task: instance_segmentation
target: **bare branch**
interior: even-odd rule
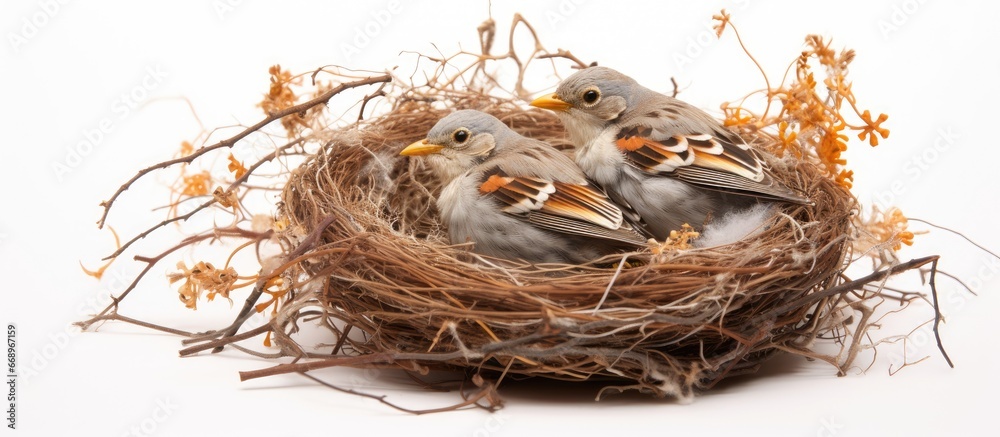
[[[102,216],[97,222],[98,228],[103,228],[111,208],[117,198],[139,179],[156,170],[169,167],[179,163],[189,163],[210,151],[222,148],[230,148],[240,140],[274,121],[293,114],[297,114],[316,106],[327,103],[333,96],[348,89],[378,83],[383,83],[391,81],[389,73],[339,85],[311,100],[270,114],[261,121],[232,137],[212,145],[203,147],[187,156],[166,161],[143,169],[125,183],[107,200],[100,203],[104,210]]]

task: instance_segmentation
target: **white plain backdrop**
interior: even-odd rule
[[[68,327],[92,312],[138,270],[139,264],[119,259],[100,283],[82,274],[80,261],[92,268],[114,246],[108,232],[95,229],[100,203],[138,169],[167,158],[201,130],[183,97],[189,100],[206,128],[254,123],[262,116],[254,105],[266,90],[268,66],[278,63],[296,73],[331,64],[374,70],[413,63],[401,50],[429,53],[477,47],[475,27],[490,14],[488,1],[401,2],[392,13],[389,3],[223,0],[167,3],[40,1],[7,1],[0,6],[3,157],[0,162],[4,206],[0,215],[0,262],[4,292],[0,322],[18,325],[18,429],[2,435],[265,435],[302,436],[350,433],[478,436],[652,434],[903,435],[984,434],[994,427],[998,353],[994,343],[998,261],[945,231],[921,236],[900,255],[905,259],[940,253],[942,268],[966,280],[978,297],[942,277],[938,279],[947,322],[941,332],[957,368],[950,369],[939,356],[925,326],[912,334],[908,358],[930,357],[889,377],[900,356],[884,352],[869,369],[838,378],[830,366],[797,358],[777,359],[754,376],[725,383],[687,405],[635,395],[615,396],[594,403],[595,388],[533,382],[502,387],[508,406],[497,414],[475,410],[415,417],[371,401],[338,393],[295,375],[239,383],[237,372],[271,365],[233,352],[181,359],[180,338],[111,322],[95,333],[81,333]],[[908,214],[955,228],[988,247],[999,250],[995,118],[1000,60],[995,54],[1000,6],[994,2],[949,2],[917,0],[801,2],[711,1],[703,2],[495,1],[491,9],[503,36],[515,11],[533,22],[547,48],[569,48],[582,59],[621,69],[652,88],[667,91],[674,76],[682,88],[681,98],[718,115],[718,105],[764,85],[728,30],[719,41],[710,33],[711,15],[726,7],[751,51],[775,80],[802,49],[803,36],[814,33],[833,38],[833,46],[857,49],[850,76],[862,107],[889,114],[890,137],[875,149],[853,138],[846,158],[856,173],[855,191],[864,204],[898,205]],[[225,302],[203,303],[196,313],[183,308],[163,278],[173,265],[158,266],[137,290],[131,312],[184,329],[206,330],[228,323],[233,313]],[[329,381],[381,395],[412,408],[434,408],[456,401],[456,394],[426,392],[388,371],[377,375],[341,369],[317,373]],[[166,214],[148,210],[167,201],[163,181],[154,177],[130,189],[109,222],[124,235],[145,228]],[[879,336],[908,333],[933,314],[921,304],[882,325]],[[163,237],[142,243],[129,255],[150,254],[166,241]],[[899,283],[919,288],[915,273]],[[496,51],[506,51],[506,38],[498,38]]]

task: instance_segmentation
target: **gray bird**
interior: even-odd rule
[[[437,206],[453,244],[475,242],[473,251],[494,257],[525,260],[535,263],[585,263],[610,253],[646,246],[649,236],[631,224],[628,216],[588,179],[572,159],[544,142],[523,137],[489,114],[471,110],[461,110],[442,118],[429,132],[427,138],[409,145],[400,154],[406,156],[426,156],[445,184],[437,200]]]
[[[603,187],[615,202],[633,207],[657,239],[663,239],[686,223],[699,228],[713,219],[748,209],[760,201],[777,201],[810,205],[809,200],[774,179],[757,154],[736,134],[728,130],[707,113],[686,103],[644,87],[628,76],[606,67],[591,67],[575,73],[563,81],[554,93],[535,99],[530,105],[555,111],[563,122],[577,150],[575,160],[588,177]]]

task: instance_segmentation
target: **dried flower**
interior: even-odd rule
[[[208,195],[212,181],[211,174],[207,171],[203,171],[201,172],[189,175],[182,175],[180,193],[183,195],[191,197],[197,196]]]
[[[259,313],[264,311],[268,307],[274,305],[270,314],[274,317],[277,313],[278,307],[281,298],[285,297],[290,290],[290,288],[286,286],[284,279],[281,277],[275,277],[266,281],[262,291],[272,297],[271,300],[255,305],[255,310]]]
[[[651,251],[654,255],[659,255],[670,251],[685,250],[691,248],[691,242],[700,236],[699,232],[695,231],[693,227],[686,223],[678,230],[672,230],[665,241],[661,243],[651,239],[648,243]]]
[[[869,111],[859,111],[851,82],[847,80],[847,68],[855,55],[854,50],[843,50],[839,54],[831,48],[831,41],[816,35],[808,35],[805,40],[806,48],[794,62],[794,80],[788,84],[766,90],[769,104],[773,101],[779,102],[781,108],[776,116],[769,116],[766,109],[760,116],[740,106],[731,107],[724,105],[726,126],[757,130],[770,127],[770,135],[778,141],[782,152],[792,152],[796,157],[815,156],[831,178],[844,187],[851,188],[853,181],[853,171],[846,169],[847,163],[842,154],[847,150],[850,131],[856,131],[859,139],[866,140],[873,146],[878,145],[879,137],[886,139],[890,131],[880,125],[889,117],[882,113],[874,122]],[[823,67],[823,90],[819,89],[811,60]],[[854,112],[862,123],[858,125],[850,124],[847,112]],[[790,130],[788,120],[795,120],[797,129]],[[732,26],[727,15],[725,23]]]
[[[268,115],[290,108],[298,103],[298,97],[291,87],[301,85],[301,77],[292,75],[289,71],[283,69],[278,65],[274,65],[269,68],[270,81],[268,93],[264,95],[263,100],[258,104]],[[280,122],[287,132],[289,138],[295,137],[303,128],[308,127],[313,115],[317,113],[318,110],[292,114],[281,118]]]
[[[213,192],[213,196],[216,202],[222,206],[226,208],[234,208],[239,205],[239,199],[235,190],[225,190],[221,187],[216,187]]]
[[[783,150],[791,151],[798,156],[802,156],[798,148],[797,141],[798,135],[794,128],[789,132],[789,125],[787,121],[780,121],[778,128],[778,138]]]
[[[102,265],[96,270],[92,271],[86,268],[81,261],[80,265],[85,274],[94,278],[100,280],[108,267],[116,260],[112,258]],[[120,249],[121,247],[120,239],[117,233],[112,226],[108,226],[108,228],[111,232],[115,240],[116,250]]]
[[[176,158],[186,157],[190,155],[194,152],[194,147],[191,142],[184,140],[181,144],[180,149],[175,156]]]
[[[730,22],[730,15],[725,9],[721,9],[720,13],[712,16],[712,20],[717,21],[712,27],[716,32],[717,37],[721,38],[722,34]]]
[[[731,127],[735,127],[747,125],[751,123],[753,118],[751,113],[738,106],[733,108],[726,108],[725,115],[726,116],[723,122],[724,126]],[[743,115],[745,111],[746,115]]]
[[[893,264],[899,261],[894,253],[899,251],[903,245],[911,246],[914,242],[915,235],[926,232],[913,232],[908,229],[908,220],[899,208],[893,207],[883,212],[873,204],[870,215],[866,218],[859,218],[856,222],[861,232],[855,239],[854,244],[855,250],[888,264]]]
[[[887,120],[888,116],[885,114],[880,114],[877,120],[873,122],[869,111],[865,110],[861,116],[862,120],[866,123],[866,126],[862,128],[862,132],[858,134],[859,139],[864,140],[868,135],[870,144],[873,147],[878,145],[878,136],[874,134],[876,133],[884,139],[888,137],[889,133],[889,130],[881,127],[880,124]]]
[[[238,161],[232,153],[230,153],[228,158],[229,162],[228,166],[228,170],[233,173],[236,179],[240,179],[246,174],[247,170],[242,163],[243,162]]]
[[[184,303],[187,308],[196,309],[198,299],[204,290],[208,292],[207,297],[209,301],[213,300],[217,294],[229,300],[229,293],[238,278],[237,272],[231,267],[221,270],[214,267],[211,263],[199,262],[191,268],[187,268],[184,262],[180,261],[176,264],[180,272],[167,274],[170,284],[183,280],[185,281],[178,290],[180,300]]]

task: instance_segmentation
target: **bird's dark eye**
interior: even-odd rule
[[[601,94],[595,89],[591,89],[584,92],[582,96],[583,100],[587,103],[593,103],[597,101]]]
[[[453,134],[453,138],[455,142],[459,143],[463,143],[467,140],[469,136],[469,132],[467,130],[462,129],[455,131]]]

